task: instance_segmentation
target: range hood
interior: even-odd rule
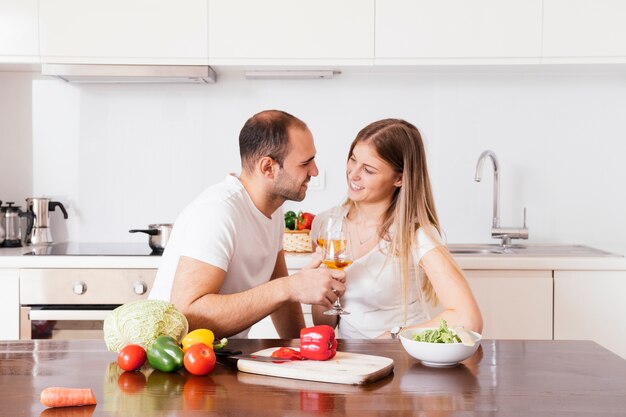
[[[211,84],[216,82],[216,73],[210,66],[173,65],[127,65],[83,64],[41,64],[42,75],[53,76],[69,83],[116,84],[123,83],[174,83],[197,84]]]

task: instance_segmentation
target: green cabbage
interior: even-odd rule
[[[125,346],[129,344],[137,344],[146,349],[158,336],[165,335],[171,336],[180,343],[183,337],[188,333],[188,322],[185,316],[175,308],[174,304],[159,300],[139,300],[122,305],[115,309],[106,317],[103,328],[106,345],[110,351],[118,352]]]

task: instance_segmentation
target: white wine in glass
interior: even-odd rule
[[[323,222],[318,239],[317,238],[318,245],[322,246],[322,262],[327,268],[342,270],[350,265],[353,261],[352,250],[344,216],[336,216],[330,215]],[[339,298],[339,296],[331,309],[324,312],[327,315],[334,315],[351,314],[342,308]]]

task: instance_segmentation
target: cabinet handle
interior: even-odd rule
[[[73,292],[77,295],[82,295],[86,293],[87,289],[87,285],[85,282],[79,281],[80,282],[76,282],[73,286]]]
[[[133,285],[133,289],[136,295],[141,295],[145,294],[147,290],[147,286],[145,282],[141,281],[136,281]]]

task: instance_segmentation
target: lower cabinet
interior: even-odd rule
[[[270,316],[268,316],[251,327],[250,332],[249,330],[248,338],[258,338],[275,339],[280,338],[274,326]],[[311,306],[307,304],[303,304],[302,308],[304,316],[305,324],[308,327],[313,326],[313,322],[311,312]]]
[[[0,269],[0,316],[2,319],[2,323],[0,323],[0,340],[19,340],[19,322],[20,303],[19,294],[19,270],[6,269]]]
[[[465,270],[466,276],[482,313],[484,323],[482,336],[486,339],[552,339],[552,330],[553,316],[552,312],[553,292],[552,270]]]
[[[626,359],[626,303],[624,299],[626,292],[626,271],[555,271],[554,276],[555,293],[554,304],[554,340],[592,340],[615,353]]]

